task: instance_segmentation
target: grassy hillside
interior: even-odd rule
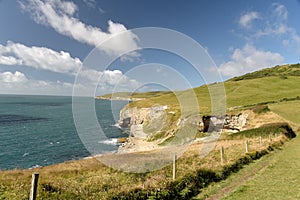
[[[226,97],[227,107],[245,106],[250,105],[262,103],[266,102],[279,101],[285,98],[293,98],[300,94],[300,76],[289,76],[285,79],[275,76],[270,77],[266,77],[257,79],[253,79],[237,81],[226,81],[224,85],[226,93]],[[184,95],[188,91],[182,91],[184,92],[179,92],[167,94],[163,94],[148,98],[144,100],[133,102],[131,106],[143,107],[147,107],[156,104],[169,105],[176,106],[177,102],[176,95]],[[208,112],[210,111],[210,97],[208,89],[206,85],[193,89],[196,93],[201,110]]]
[[[283,79],[286,79],[288,75],[289,76],[300,76],[300,65],[299,63],[297,64],[291,64],[280,66],[276,66],[272,68],[268,68],[264,69],[254,72],[243,75],[244,76],[235,77],[229,80],[230,81],[237,81],[244,80],[261,78],[266,77],[274,76],[278,76]]]
[[[132,99],[149,98],[165,94],[168,94],[172,92],[166,91],[153,91],[151,92],[139,93],[135,92],[131,93],[132,92],[119,92],[111,94],[102,95],[100,96],[96,96],[96,98],[101,98],[106,99],[117,98]]]
[[[292,103],[292,99],[296,105],[300,98],[300,64],[278,66],[271,68],[265,69],[228,80],[223,83],[217,83],[208,85],[204,85],[199,87],[184,91],[164,92],[132,93],[134,94],[124,93],[118,93],[114,94],[115,97],[122,96],[131,95],[132,98],[139,98],[143,100],[131,102],[128,106],[141,108],[146,107],[150,107],[154,105],[168,105],[168,113],[176,113],[176,116],[171,114],[167,114],[167,122],[162,130],[164,132],[157,134],[162,137],[168,137],[168,130],[176,130],[178,118],[184,116],[188,116],[192,114],[196,114],[205,115],[211,114],[211,96],[209,90],[223,86],[225,90],[225,96],[220,96],[219,99],[225,99],[226,103],[227,112],[238,112],[243,109],[248,109],[257,105],[264,104],[272,105],[273,110],[284,118],[289,116],[292,111],[297,113],[297,109],[295,110],[288,109],[283,112],[281,107],[287,106],[283,103]],[[183,108],[185,113],[181,116],[180,115]],[[160,136],[156,139],[161,139]]]
[[[226,95],[227,108],[236,107],[243,107],[260,103],[277,102],[285,98],[294,98],[300,94],[300,64],[278,66],[271,68],[265,69],[228,80],[224,82],[224,86]],[[149,107],[156,104],[163,105],[170,105],[170,108],[179,109],[177,97],[181,96],[185,96],[187,97],[186,101],[189,102],[189,94],[191,90],[186,91],[164,92],[132,93],[134,94],[124,93],[117,93],[113,96],[130,96],[133,98],[144,98],[144,100],[132,102],[130,106],[145,107]],[[207,84],[202,86],[193,89],[197,97],[200,110],[203,114],[210,112],[211,102]],[[103,97],[110,97],[111,95],[106,95]]]

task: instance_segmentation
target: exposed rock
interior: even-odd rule
[[[203,125],[203,132],[210,132],[223,130],[230,131],[239,131],[243,130],[243,129],[246,124],[248,115],[244,113],[241,113],[237,115],[213,116],[204,116],[202,117]]]
[[[143,125],[146,123],[150,123],[156,119],[158,119],[167,114],[165,111],[167,108],[167,106],[152,106],[154,107],[146,108],[137,108],[135,107],[131,108],[125,107],[125,108],[121,110],[120,115],[119,125],[123,128],[130,128],[130,131],[133,136],[137,137],[146,138],[147,134],[143,132]]]
[[[241,113],[237,115],[226,115],[225,119],[224,126],[223,128],[225,129],[241,131],[245,129],[244,128],[247,122],[248,114],[244,113]]]

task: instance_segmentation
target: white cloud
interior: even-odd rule
[[[28,79],[24,73],[18,71],[12,72],[7,71],[5,72],[0,72],[0,93],[5,94],[33,94],[56,95],[71,95],[72,93],[73,84],[64,82],[56,81],[55,82],[42,80],[38,80]]]
[[[272,4],[273,10],[272,8],[274,16],[280,20],[287,20],[288,18],[288,11],[286,7],[285,6],[278,3],[274,3]]]
[[[28,4],[21,3],[21,8],[29,12],[33,17],[36,22],[45,25],[50,26],[55,29],[59,33],[68,36],[80,42],[88,44],[99,48],[104,51],[109,55],[118,56],[124,53],[125,51],[135,49],[138,47],[137,42],[137,36],[130,32],[123,33],[127,30],[125,26],[121,24],[112,22],[111,19],[108,23],[108,32],[103,32],[100,28],[85,24],[78,19],[74,17],[77,7],[74,3],[57,0],[47,0],[43,1],[37,0],[28,0]],[[104,45],[97,46],[111,37],[123,32],[121,39],[120,37],[119,37]],[[136,57],[139,55],[136,53],[134,54],[130,54],[131,57]]]
[[[5,56],[1,55],[0,58],[0,64],[7,65],[21,65],[22,63],[22,61],[12,56]]]
[[[95,85],[93,86],[98,85],[99,89],[105,90],[106,93],[111,92],[114,88],[118,88],[118,91],[130,91],[140,86],[142,84],[138,81],[130,78],[124,74],[119,70],[107,70],[103,71],[103,72],[90,69],[89,70],[85,70],[81,71],[78,75],[80,77],[82,85],[86,84]]]
[[[240,17],[239,22],[240,25],[245,28],[250,28],[251,26],[252,21],[256,19],[259,19],[259,15],[258,12],[249,12],[245,14]]]
[[[68,52],[61,51],[59,52],[43,47],[29,47],[19,43],[14,43],[9,40],[5,46],[0,44],[0,65],[26,66],[55,72],[67,74],[75,76],[81,67],[82,63],[79,58],[72,58]],[[13,93],[42,94],[71,95],[72,93],[73,83],[63,83],[59,81],[54,82],[50,81],[28,79],[23,73],[17,71],[15,72],[6,72],[0,73],[0,84],[1,86],[0,93]],[[106,70],[102,72],[90,69],[81,71],[80,75],[86,80],[81,83],[80,87],[82,90],[81,94],[86,95],[84,91],[88,91],[97,86],[102,89],[102,93],[107,93],[112,92],[113,88],[117,87],[125,90],[129,90],[137,87],[140,83],[137,81],[126,76],[119,70]]]
[[[24,73],[18,71],[12,72],[7,71],[5,72],[0,72],[0,93],[7,94],[34,94],[57,95],[72,95],[73,88],[74,84],[57,80],[57,81],[38,80],[34,79],[28,79]],[[94,70],[85,70],[80,73],[80,76],[85,79],[76,85],[77,90],[76,95],[88,96],[92,96],[98,94],[102,94],[111,93],[115,91],[131,91],[139,87],[141,83],[124,75],[120,70],[107,70],[103,72],[98,71]],[[97,90],[96,94],[93,93]]]
[[[80,68],[82,64],[79,58],[72,58],[68,52],[61,51],[59,52],[54,51],[54,50],[43,47],[37,47],[35,46],[29,47],[19,43],[14,43],[8,40],[6,46],[0,45],[0,64],[7,65],[20,65],[33,67],[37,69],[42,69],[60,73],[66,73],[75,74]]]
[[[250,12],[242,15],[239,21],[239,25],[244,28],[245,28],[246,32],[243,32],[244,37],[248,42],[251,41],[253,42],[256,39],[264,37],[275,38],[281,40],[283,45],[288,51],[300,53],[300,37],[295,28],[291,27],[288,22],[289,13],[287,9],[284,5],[277,3],[273,3],[271,6],[270,12],[261,13],[255,12]],[[257,19],[254,24],[254,19]]]
[[[6,72],[0,73],[0,82],[9,83],[18,83],[22,82],[23,83],[27,81],[28,80],[24,74],[18,71],[14,72],[16,73],[8,72]]]
[[[235,49],[232,55],[231,56],[231,61],[221,64],[219,68],[219,71],[222,75],[230,77],[240,75],[257,70],[267,67],[271,67],[275,65],[281,64],[284,62],[284,58],[278,53],[276,53],[268,51],[264,51],[256,49],[253,45],[247,44],[242,48],[244,49]]]

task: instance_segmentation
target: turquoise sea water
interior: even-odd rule
[[[90,155],[81,141],[78,135],[74,124],[72,110],[72,97],[42,96],[1,95],[0,95],[0,170],[18,168],[29,168],[37,166],[43,166],[62,162],[74,159],[79,159]],[[97,118],[107,138],[95,141],[100,147],[99,153],[104,152],[117,150],[118,146],[115,139],[121,137],[126,137],[125,133],[114,125],[116,122],[113,117],[111,109],[111,101],[105,100],[95,100],[95,105]],[[117,112],[128,103],[124,101],[114,101],[114,111]],[[87,115],[85,120],[89,120]]]

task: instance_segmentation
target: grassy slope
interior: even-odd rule
[[[205,189],[196,199],[206,199],[206,197],[218,197],[218,199],[227,196],[225,199],[278,199],[300,199],[300,190],[297,188],[300,183],[300,159],[299,161],[300,153],[300,145],[299,147],[300,137],[298,136],[291,142],[287,144],[282,151],[267,156],[246,167],[238,173],[229,177],[228,179],[222,182]],[[286,102],[282,102],[269,105],[273,112],[275,112],[285,119],[291,121],[295,128],[298,129],[298,133],[299,135],[300,117],[300,101],[290,101]]]
[[[300,138],[298,137],[288,144],[287,144],[283,151],[278,152],[267,160],[269,162],[268,167],[264,170],[260,171],[253,179],[246,182],[237,187],[234,191],[225,198],[223,198],[227,200],[250,199],[271,199],[300,199],[300,178],[300,159],[299,161],[300,154],[300,150],[299,146]]]
[[[269,106],[271,110],[284,118],[297,125],[300,126],[300,101],[292,101],[288,102],[282,102],[274,104],[273,104]]]
[[[299,146],[300,138],[296,136],[296,138],[284,145],[283,149],[280,151],[276,151],[271,154],[267,155],[245,167],[237,173],[232,175],[222,182],[213,184],[205,189],[196,197],[193,199],[202,200],[210,200],[215,199],[234,200],[247,199],[251,200],[256,199],[258,200],[263,199],[269,200],[294,199],[300,199],[300,190],[298,186],[300,183],[300,163],[299,159],[300,153]]]
[[[288,76],[286,80],[279,77],[267,77],[256,79],[245,80],[239,81],[228,81],[224,83],[226,94],[227,108],[238,106],[243,106],[265,102],[274,101],[278,101],[284,98],[290,98],[295,97],[300,94],[300,77],[296,76]],[[177,92],[175,96],[174,94],[165,94],[152,97],[139,101],[131,103],[131,106],[144,107],[148,107],[152,105],[158,104],[165,105],[170,105],[178,108],[178,103],[176,99],[176,95],[182,95],[186,94],[188,92]],[[194,89],[198,99],[199,104],[201,111],[205,113],[210,112],[210,98],[207,86],[203,86]]]
[[[288,98],[295,97],[300,94],[300,64],[296,64],[292,65],[288,65],[278,66],[261,70],[238,77],[236,77],[224,82],[224,86],[226,94],[227,107],[242,106],[270,101],[277,101],[283,98]],[[144,100],[132,103],[131,106],[148,107],[156,104],[169,105],[175,108],[178,108],[178,101],[176,97],[185,96],[187,97],[187,101],[192,101],[188,95],[190,95],[191,89],[186,91],[176,91],[175,93],[167,92],[158,92],[160,91],[141,93],[115,93],[114,97],[123,97],[144,98]],[[196,95],[202,112],[210,112],[210,95],[206,84],[202,86],[194,89]],[[102,97],[110,97],[113,95],[109,94]],[[212,88],[215,85],[211,85]]]
[[[137,93],[123,92],[119,92],[112,94],[108,94],[100,96],[97,97],[107,98],[105,99],[111,99],[113,97],[130,98],[148,98],[170,93],[171,92],[165,91],[152,91],[154,92]]]

